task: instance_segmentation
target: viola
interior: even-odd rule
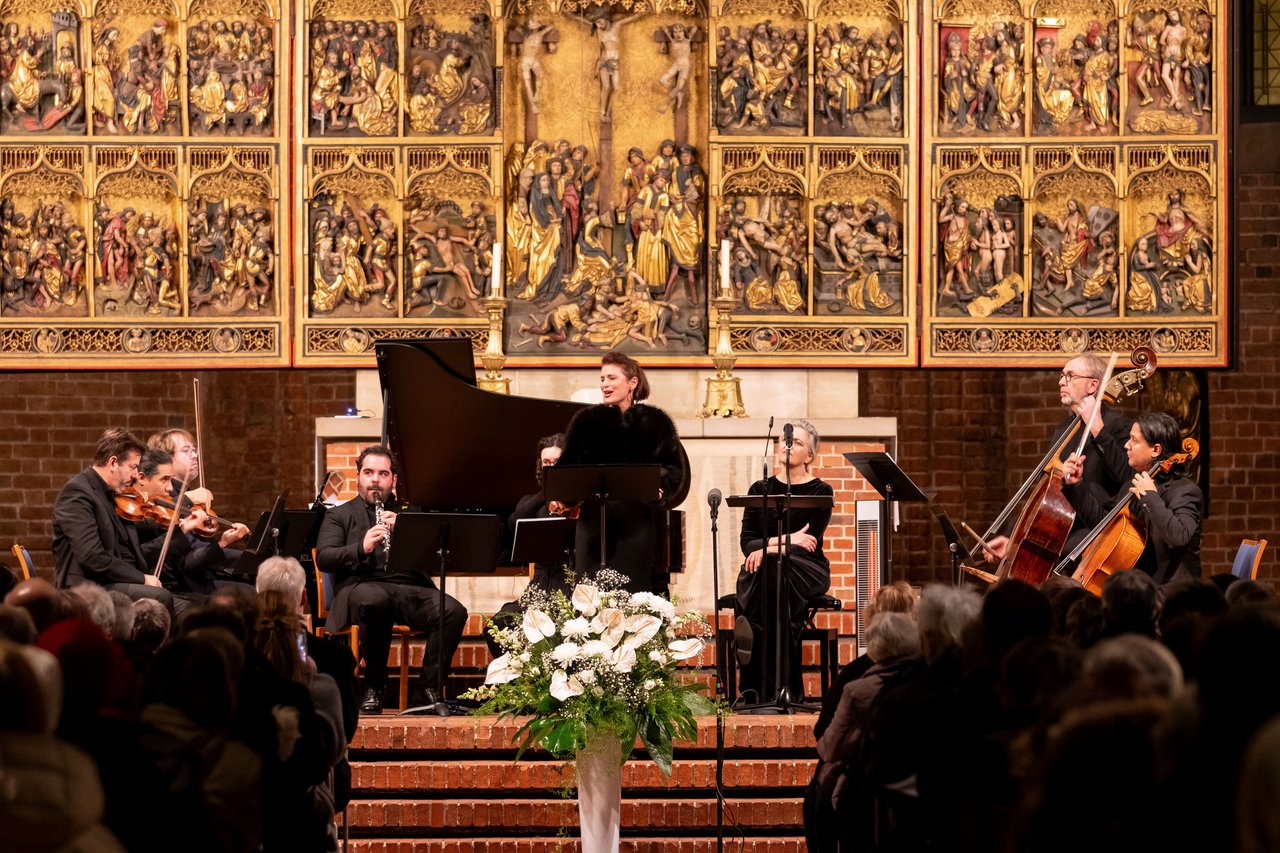
[[[1039,587],[1054,569],[1075,520],[1075,511],[1062,492],[1061,456],[1070,443],[1087,436],[1087,425],[1079,417],[1058,439],[979,541],[984,543],[997,534],[1018,506],[1022,508],[1008,542],[1007,549],[994,575],[969,566],[963,567],[971,574],[985,580],[1015,578]],[[1104,381],[1101,402],[1112,405],[1133,395],[1142,389],[1144,380],[1156,371],[1156,353],[1148,347],[1139,347],[1129,356],[1135,367]],[[1100,417],[1100,407],[1094,410]]]
[[[1106,579],[1114,573],[1133,569],[1146,545],[1147,534],[1145,523],[1132,509],[1134,495],[1129,491],[1073,551],[1062,560],[1055,571],[1064,572],[1077,558],[1079,562],[1072,577],[1095,595],[1100,595]],[[1173,454],[1150,467],[1147,473],[1154,477],[1159,473],[1168,473],[1174,466],[1187,464],[1198,455],[1199,445],[1193,438],[1183,439],[1181,453]]]

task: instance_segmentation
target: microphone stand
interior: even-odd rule
[[[716,853],[724,853],[724,807],[723,784],[724,750],[724,722],[719,705],[724,696],[721,669],[717,665],[715,680],[715,695],[717,702],[716,715],[716,772],[715,783],[716,805]],[[715,645],[714,654],[717,661],[721,659],[718,604],[719,600],[718,569],[718,518],[720,494],[709,496],[710,510],[712,558],[713,574],[713,620],[715,624],[713,634]],[[726,657],[726,666],[733,664]]]

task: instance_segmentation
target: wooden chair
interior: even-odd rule
[[[27,549],[19,544],[14,544],[11,548],[12,553],[18,561],[22,579],[27,580],[31,579],[36,573],[36,569]]]
[[[1256,579],[1258,568],[1267,543],[1265,539],[1257,540],[1243,539],[1235,556],[1232,567],[1232,574],[1239,578],[1246,580]]]

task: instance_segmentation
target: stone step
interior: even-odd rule
[[[354,799],[366,799],[378,793],[411,792],[418,798],[432,798],[443,792],[472,791],[478,794],[522,791],[527,796],[541,791],[551,797],[573,784],[576,777],[571,763],[548,760],[526,760],[514,763],[509,760],[423,761],[352,762]],[[817,759],[763,758],[726,759],[723,770],[724,789],[746,788],[795,789],[807,786]],[[714,787],[716,771],[715,759],[678,760],[674,762],[669,778],[651,761],[633,760],[622,768],[623,789],[710,789]]]
[[[530,837],[514,838],[487,837],[458,839],[352,839],[350,845],[351,853],[580,853],[581,847],[576,838],[548,837]],[[620,853],[715,853],[717,846],[713,833],[712,837],[669,837],[621,838]],[[805,838],[796,836],[739,837],[726,827],[725,848],[736,853],[805,853]]]
[[[488,800],[356,800],[349,804],[346,818],[354,834],[384,836],[399,828],[413,828],[412,834],[470,834],[483,827],[487,834],[502,835],[576,827],[578,823],[577,802],[572,799],[544,799],[511,798]],[[716,823],[715,799],[623,799],[621,804],[621,827],[638,829],[669,828],[702,832]],[[803,824],[802,797],[736,798],[728,803],[734,824],[739,828],[784,830],[786,835],[795,835]]]

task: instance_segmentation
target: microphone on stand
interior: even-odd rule
[[[789,449],[793,446],[794,436],[794,427],[790,422],[783,425],[782,434],[785,446]]]
[[[708,494],[707,499],[710,509],[711,519],[717,518],[720,505],[722,501],[722,494],[721,490],[717,488],[712,488]]]

